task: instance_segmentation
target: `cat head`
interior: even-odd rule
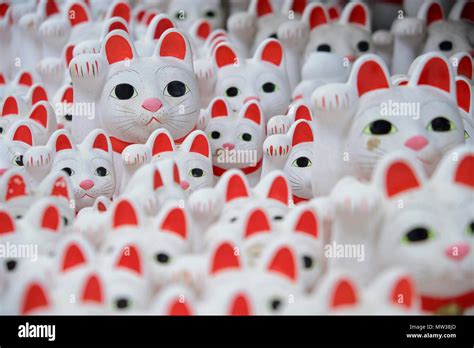
[[[23,121],[19,121],[12,125],[6,134],[0,138],[0,175],[3,175],[8,169],[20,167],[22,170],[24,165],[23,160],[23,155],[31,146],[35,145],[33,132],[30,126]]]
[[[3,83],[0,83],[0,100],[2,100],[7,96],[14,96],[21,97],[25,96],[33,85],[34,81],[33,75],[30,71],[24,70],[20,70],[17,74],[14,79],[10,82],[6,81],[5,77],[2,73],[2,79],[0,79]]]
[[[34,200],[32,189],[27,178],[21,170],[17,169],[10,169],[5,174],[0,177],[0,201],[9,211],[15,219],[21,219],[29,209]]]
[[[191,3],[185,0],[179,0],[175,1],[171,1],[166,12],[175,22],[178,28],[185,31],[189,30],[194,22],[201,19],[204,19],[210,22],[212,28],[222,28],[224,25],[224,10],[220,1],[216,0],[199,0]]]
[[[285,66],[284,51],[280,41],[273,39],[265,39],[258,47],[253,57],[246,60],[239,58],[232,47],[225,42],[218,45],[214,51],[214,63],[217,69],[217,77],[215,91],[216,96],[226,96],[231,106],[234,111],[240,110],[243,104],[251,100],[255,100],[259,101],[266,120],[275,115],[280,115],[285,113],[290,101],[290,95],[291,93]]]

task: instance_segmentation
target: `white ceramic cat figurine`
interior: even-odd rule
[[[219,0],[199,0],[191,2],[184,0],[176,0],[170,2],[166,12],[175,22],[178,28],[184,31],[188,31],[197,20],[204,19],[210,22],[212,28],[222,28],[224,25],[224,18],[225,18],[223,6]]]
[[[23,156],[30,147],[35,145],[33,133],[29,125],[22,121],[18,121],[13,125],[5,135],[0,137],[0,176],[4,174],[8,169],[21,167],[22,171],[24,165]]]

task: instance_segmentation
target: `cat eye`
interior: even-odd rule
[[[445,132],[455,130],[456,128],[455,124],[446,118],[444,117],[437,117],[431,121],[428,125],[428,130],[430,131],[441,132]]]
[[[176,81],[172,81],[165,87],[164,94],[164,95],[172,97],[181,97],[186,94],[189,90],[185,84],[183,82],[175,80]]]
[[[244,141],[249,142],[252,140],[252,135],[248,133],[243,133],[239,135],[239,138]]]
[[[205,12],[205,17],[210,18],[214,18],[216,15],[215,11],[211,10],[209,10]]]
[[[213,139],[219,139],[221,134],[219,134],[221,133],[217,131],[213,131],[210,133],[210,137]]]
[[[239,219],[236,217],[232,217],[230,220],[231,223],[233,223],[237,221]]]
[[[273,220],[274,220],[278,221],[283,220],[283,216],[279,215],[275,216],[274,215]]]
[[[72,176],[74,173],[74,172],[71,168],[67,167],[65,167],[60,170],[64,171],[68,176]]]
[[[227,97],[234,97],[240,94],[240,92],[238,88],[234,87],[229,87],[226,91],[225,93]]]
[[[118,309],[124,309],[129,308],[131,304],[129,300],[126,298],[119,298],[115,300],[115,307]]]
[[[468,235],[469,236],[474,236],[474,221],[472,221],[471,223],[470,221],[470,225],[469,223],[466,228],[466,232]]]
[[[193,177],[200,177],[204,176],[204,171],[202,169],[198,168],[194,168],[190,170],[189,175]]]
[[[275,84],[270,82],[266,82],[268,83],[263,84],[262,88],[263,92],[268,93],[270,93],[274,92],[277,88]]]
[[[66,217],[62,217],[63,223],[64,226],[68,226],[69,225],[69,221]]]
[[[277,33],[274,33],[270,35],[269,34],[268,38],[278,39]]]
[[[368,51],[370,46],[369,43],[370,42],[364,41],[360,41],[357,45],[357,47],[360,52],[364,52]]]
[[[320,45],[316,47],[318,48],[316,50],[320,52],[331,52],[331,48],[330,45],[326,44],[320,44]]]
[[[282,304],[282,300],[278,298],[273,298],[270,302],[270,306],[272,310],[273,311],[278,311]]]
[[[106,168],[102,167],[98,167],[95,172],[96,175],[102,177],[103,177],[109,174],[109,173]]]
[[[307,167],[311,166],[312,164],[311,160],[307,157],[302,156],[293,161],[292,165],[296,167],[304,168]]]
[[[439,43],[439,49],[442,51],[448,51],[452,50],[453,46],[452,42],[446,40]]]
[[[15,269],[17,265],[17,261],[13,260],[9,260],[5,262],[5,265],[8,272],[10,272],[14,270],[15,270]]]
[[[308,269],[313,267],[313,258],[309,256],[305,255],[303,255],[302,260],[303,260],[303,264],[305,269]]]
[[[465,141],[470,138],[470,136],[466,130],[464,132],[464,139]]]
[[[373,135],[384,135],[388,134],[395,133],[397,130],[394,125],[390,122],[385,120],[376,120],[364,128],[363,133]]]
[[[23,162],[23,155],[18,155],[14,156],[14,157],[12,161],[14,165],[18,166],[22,166],[24,165]]]
[[[123,83],[116,86],[115,86],[111,93],[111,97],[121,100],[127,100],[135,97],[138,95],[137,92],[133,86],[127,83]]]
[[[0,127],[0,134],[3,134],[4,130],[3,127]]]
[[[170,257],[165,253],[157,253],[155,256],[156,261],[159,263],[165,264],[169,263],[170,259]]]
[[[16,215],[15,218],[16,219],[18,220],[22,218],[24,216],[20,215]]]
[[[72,121],[72,115],[71,114],[67,114],[63,117],[68,121]]]
[[[428,229],[423,227],[418,227],[411,230],[404,235],[402,239],[402,242],[406,243],[410,243],[421,242],[426,240],[431,239],[434,237],[434,233]]]

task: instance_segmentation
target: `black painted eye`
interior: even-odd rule
[[[239,219],[236,217],[232,217],[230,220],[231,223],[233,223],[237,221]]]
[[[270,304],[272,311],[278,311],[281,307],[282,303],[281,299],[277,298],[275,298],[270,301]]]
[[[252,140],[252,135],[248,133],[243,133],[239,136],[241,140],[248,142]]]
[[[474,221],[473,221],[469,224],[468,225],[466,229],[466,233],[470,236],[474,236]]]
[[[273,33],[267,37],[270,37],[268,38],[278,39],[278,37],[277,33]]]
[[[3,134],[4,130],[3,127],[0,127],[0,134]]]
[[[137,92],[133,86],[127,83],[124,83],[116,85],[112,91],[111,96],[117,99],[122,100],[127,100],[137,96]]]
[[[226,91],[226,96],[230,97],[234,97],[238,95],[239,93],[239,89],[235,87],[229,87]]]
[[[187,88],[185,84],[183,82],[175,80],[176,81],[171,81],[166,87],[164,93],[165,95],[173,97],[180,97],[186,94],[187,92]]]
[[[198,168],[193,168],[192,170],[191,168],[190,174],[191,176],[196,177],[202,177],[204,175],[204,171],[202,169]]]
[[[212,139],[219,139],[221,134],[219,133],[221,132],[216,131],[212,131],[211,134],[210,133]]]
[[[10,261],[6,261],[5,264],[8,272],[10,272],[14,270],[15,270],[15,269],[17,265],[17,261],[13,260],[8,260]]]
[[[22,218],[24,216],[20,215],[16,215],[15,218],[16,219],[18,220]]]
[[[384,120],[376,120],[365,127],[364,132],[365,134],[376,135],[385,135],[391,133],[395,133],[396,129],[391,122]]]
[[[71,168],[67,167],[65,167],[60,170],[64,171],[68,176],[72,176],[74,173],[74,172]]]
[[[96,175],[102,177],[106,176],[108,173],[107,169],[103,167],[98,167],[95,172]]]
[[[311,269],[313,265],[313,261],[312,257],[305,255],[304,255],[302,259],[303,259],[304,268],[309,269],[310,267]]]
[[[68,121],[72,121],[72,115],[71,114],[67,114],[63,117]]]
[[[266,93],[271,93],[275,91],[276,89],[276,85],[274,83],[268,82],[264,84],[263,83],[262,90]]]
[[[360,41],[357,45],[357,47],[360,52],[364,52],[368,51],[370,47],[369,42],[365,41]]]
[[[437,132],[445,132],[450,131],[456,129],[456,128],[453,122],[444,117],[436,117],[436,118],[432,120],[428,126],[428,130],[431,130]]]
[[[283,216],[279,215],[276,216],[275,217],[274,215],[273,220],[277,220],[278,221],[283,220]]]
[[[206,10],[205,17],[210,18],[214,18],[216,15],[215,11],[211,10],[208,10],[207,12]]]
[[[15,165],[19,166],[23,166],[24,165],[23,162],[23,156],[21,155],[16,155],[14,159]]]
[[[63,225],[66,226],[70,225],[69,224],[69,220],[65,217],[62,217],[63,221]]]
[[[411,230],[405,234],[402,240],[403,242],[408,243],[418,242],[425,241],[425,240],[433,238],[434,236],[433,232],[423,227],[418,227]]]
[[[320,44],[317,48],[316,50],[320,52],[331,52],[331,48],[330,45],[326,44]]]
[[[170,259],[170,257],[165,253],[157,253],[155,256],[155,258],[158,263],[162,263],[164,264],[169,263]]]
[[[307,157],[302,156],[293,161],[292,165],[296,167],[304,168],[307,167],[311,166],[312,164],[311,160]]]
[[[130,305],[130,303],[128,299],[126,298],[120,298],[116,300],[115,299],[115,304],[117,309],[125,309],[129,307]]]
[[[442,51],[448,51],[452,50],[453,46],[452,42],[446,40],[439,43],[439,49]]]

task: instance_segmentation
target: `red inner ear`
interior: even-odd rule
[[[162,18],[157,24],[154,33],[154,39],[157,40],[161,37],[164,32],[169,29],[174,28],[174,23],[173,25],[172,21],[167,18]]]
[[[158,11],[154,10],[147,11],[143,19],[145,23],[146,26],[148,27],[151,23],[155,16],[159,14]]]
[[[134,207],[130,202],[126,200],[122,200],[116,205],[113,215],[113,227],[115,228],[125,226],[138,226],[138,218]]]
[[[461,14],[461,19],[466,19],[472,22],[474,22],[474,3],[471,1],[467,1],[465,4]]]
[[[314,138],[313,137],[313,133],[310,125],[306,122],[301,122],[299,123],[298,123],[294,131],[292,139],[292,146],[295,146],[302,143],[313,142]]]
[[[304,233],[314,238],[317,238],[319,233],[318,232],[318,223],[315,215],[314,212],[310,211],[305,211],[299,218],[297,224],[294,231]]]
[[[6,83],[4,75],[1,73],[0,74],[0,85],[2,85]]]
[[[61,269],[62,272],[69,270],[77,266],[86,264],[86,259],[84,254],[78,245],[74,243],[69,245],[64,256]]]
[[[403,162],[396,162],[389,167],[386,174],[386,193],[388,197],[392,197],[402,192],[412,189],[420,187],[420,183],[409,165]]]
[[[177,208],[173,208],[167,215],[162,223],[160,228],[166,232],[171,232],[175,234],[181,238],[186,239],[187,237],[187,227],[186,218],[183,209]]]
[[[111,23],[107,32],[109,33],[113,31],[114,30],[122,30],[128,33],[129,33],[127,26],[123,24],[123,23],[119,21],[116,21]]]
[[[0,236],[5,235],[3,234],[11,233],[15,231],[15,227],[14,222],[12,218],[8,213],[1,211],[0,212]]]
[[[245,111],[244,118],[252,121],[258,125],[262,124],[261,123],[261,112],[257,104],[255,103],[251,103],[247,108]]]
[[[30,115],[30,119],[31,119],[35,121],[45,128],[47,128],[48,114],[46,107],[43,105],[39,105],[35,107],[34,108]]]
[[[258,210],[253,211],[247,220],[247,224],[245,234],[245,238],[249,238],[255,234],[262,233],[268,233],[271,229],[269,221],[267,215],[260,209],[256,209]]]
[[[139,253],[136,247],[134,245],[130,246],[124,247],[123,251],[116,265],[116,267],[120,268],[124,268],[132,271],[140,275],[142,274],[141,262]]]
[[[100,212],[104,212],[107,211],[107,208],[105,204],[101,202],[99,202],[97,206],[97,210]]]
[[[163,185],[163,183],[161,175],[159,171],[157,170],[155,170],[154,174],[153,185],[153,189],[156,190],[159,188],[161,188]]]
[[[103,297],[102,288],[99,279],[97,275],[93,274],[88,278],[85,286],[83,291],[81,300],[84,302],[90,302],[103,303]]]
[[[25,182],[22,176],[16,174],[11,177],[10,178],[7,185],[7,190],[5,200],[8,201],[13,198],[25,196],[27,195]]]
[[[434,22],[439,21],[444,19],[443,11],[439,3],[432,3],[429,8],[428,10],[427,17],[427,24],[429,25],[433,23]]]
[[[60,12],[58,7],[56,3],[56,1],[52,0],[48,0],[46,4],[46,16],[48,17],[52,15]]]
[[[48,229],[54,232],[57,232],[60,226],[60,218],[61,220],[60,214],[57,208],[53,206],[48,206],[44,212],[43,213],[42,221],[41,223],[41,227],[45,229]]]
[[[234,199],[241,198],[245,198],[249,197],[249,195],[246,184],[245,183],[242,178],[238,175],[233,175],[229,180],[227,186],[226,202],[228,202]]]
[[[442,59],[438,57],[433,57],[425,64],[418,80],[417,85],[427,85],[438,88],[447,92],[450,93],[450,75],[448,66],[446,62]]]
[[[218,247],[213,256],[211,270],[211,274],[215,274],[223,270],[234,269],[240,269],[240,261],[239,256],[235,255],[234,248],[230,243],[226,242]]]
[[[327,19],[325,11],[322,7],[323,6],[317,6],[312,9],[310,14],[309,21],[310,28],[311,30],[314,28],[328,23],[328,19]]]
[[[284,177],[280,176],[279,176],[274,179],[272,183],[268,194],[268,198],[273,199],[275,199],[281,202],[286,205],[288,204],[289,196],[289,189],[288,184]]]
[[[206,39],[209,35],[211,31],[211,27],[209,22],[205,21],[198,26],[197,32],[197,36],[203,39]]]
[[[295,115],[295,121],[303,119],[311,122],[312,120],[311,112],[309,108],[305,105],[300,105],[297,109]]]
[[[113,10],[112,13],[111,17],[119,17],[123,18],[128,24],[130,21],[130,8],[128,4],[123,2],[121,2],[116,5]]]
[[[397,283],[392,291],[391,300],[394,304],[400,305],[405,307],[410,308],[413,302],[414,288],[413,284],[409,278],[401,278]],[[399,301],[399,297],[401,295],[403,296],[401,304]]]
[[[469,155],[464,157],[461,162],[457,168],[454,181],[459,184],[468,185],[472,190],[474,187],[474,155]]]
[[[160,49],[160,57],[173,57],[182,60],[184,60],[186,56],[186,43],[184,37],[178,32],[169,32],[163,39]]]
[[[17,82],[21,85],[30,86],[30,88],[33,84],[33,79],[30,73],[26,72],[24,74],[23,72],[19,79],[19,82]]]
[[[41,284],[36,282],[32,282],[26,290],[22,305],[21,314],[24,315],[28,314],[32,311],[41,308],[48,307],[49,303],[46,293]]]
[[[65,91],[62,97],[61,101],[63,102],[72,103],[73,101],[73,89],[72,87],[68,87]]]
[[[219,68],[230,65],[234,65],[237,61],[237,56],[233,50],[232,48],[227,45],[224,44],[219,46],[215,49],[214,56],[215,54],[215,60],[218,67]]]
[[[15,141],[19,141],[25,143],[30,146],[32,146],[33,142],[33,138],[31,130],[29,127],[25,125],[20,125],[16,130],[14,134],[13,139]]]
[[[168,311],[168,315],[175,316],[188,316],[192,315],[192,313],[186,303],[178,301],[180,300],[176,298],[170,306],[170,307]]]
[[[173,146],[172,142],[173,140],[165,133],[159,133],[155,138],[155,139],[153,143],[152,155],[154,156],[165,152],[172,152],[173,150]]]
[[[340,13],[339,9],[335,6],[333,6],[328,9],[329,18],[332,20],[336,20],[340,17]]]
[[[51,192],[51,196],[55,196],[64,197],[67,199],[69,199],[67,183],[63,177],[59,177],[55,182],[53,188]]]
[[[463,56],[460,60],[458,64],[458,69],[457,71],[459,75],[464,76],[471,80],[472,80],[473,76],[473,67],[472,58],[468,56]]]
[[[273,40],[267,43],[263,50],[261,57],[262,60],[265,61],[269,62],[279,67],[281,63],[283,58],[283,49],[281,45],[278,41],[274,40]]]
[[[357,87],[359,96],[361,96],[368,92],[375,90],[389,88],[389,83],[387,77],[384,72],[381,66],[375,61],[367,61],[362,64],[359,70],[357,76]]]
[[[257,3],[257,9],[256,7],[257,12],[257,16],[259,17],[267,15],[273,13],[273,10],[271,5],[270,0],[258,0]]]
[[[209,157],[209,145],[208,140],[204,135],[200,134],[198,134],[194,139],[190,148],[190,152],[197,153],[202,155],[206,157]]]
[[[2,112],[2,116],[11,115],[18,115],[19,113],[19,109],[18,104],[16,98],[12,96],[8,96],[5,100],[3,105]]]
[[[93,149],[98,149],[108,152],[108,144],[106,136],[103,134],[98,134],[94,141],[93,145]]]
[[[469,113],[470,111],[471,96],[471,92],[470,87],[466,81],[462,80],[457,80],[456,83],[456,88],[457,102],[458,106],[466,112]]]
[[[73,58],[73,53],[75,46],[73,45],[68,45],[65,51],[65,59],[66,65],[68,68],[71,61]]]
[[[293,0],[292,9],[295,13],[303,14],[301,13],[303,13],[306,6],[307,2],[306,0]]]
[[[360,24],[358,25],[366,26],[367,20],[367,16],[368,17],[364,7],[361,5],[358,5],[354,6],[349,17],[349,23]]]
[[[45,90],[42,86],[38,86],[33,90],[32,97],[32,103],[33,105],[40,101],[48,101],[48,99],[47,94]]]
[[[64,134],[61,134],[57,137],[55,147],[57,152],[64,150],[72,149],[72,145],[70,140],[68,136]]]
[[[133,51],[131,46],[129,42],[126,38],[119,35],[112,35],[107,41],[105,46],[106,56],[109,64],[114,64],[114,63],[133,58]]]
[[[145,10],[141,10],[137,13],[136,17],[136,21],[138,22],[141,22],[145,14]]]
[[[83,4],[79,3],[74,3],[70,8],[68,14],[68,16],[71,26],[75,26],[81,23],[90,21],[89,20],[87,12],[87,11]]]
[[[10,4],[8,3],[0,3],[0,18],[3,18],[5,15],[10,6]]]
[[[244,294],[237,294],[232,301],[228,313],[231,315],[240,316],[244,316],[251,315],[252,311],[251,311],[249,302],[247,298]]]
[[[296,281],[297,273],[297,268],[294,256],[291,250],[287,247],[281,247],[273,257],[271,262],[268,267],[268,271],[276,272],[283,275],[288,278],[292,281]]]
[[[217,99],[213,104],[211,108],[211,116],[212,118],[219,117],[223,117],[228,116],[228,111],[227,106],[224,100],[220,99]]]
[[[357,304],[358,301],[355,289],[351,282],[347,280],[340,280],[337,285],[336,285],[331,304],[331,308],[335,308],[340,306],[353,305]]]
[[[180,176],[178,167],[176,163],[173,166],[173,178],[175,183],[180,184]]]

